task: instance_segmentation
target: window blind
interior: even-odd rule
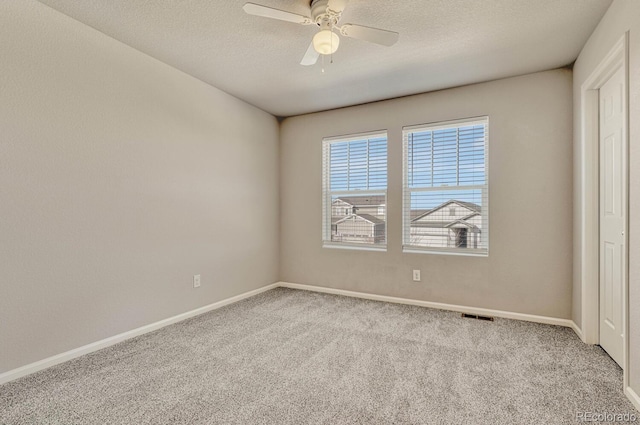
[[[488,187],[488,117],[477,118],[403,128],[403,250],[447,252],[476,255],[487,255],[489,246]]]
[[[323,139],[323,246],[365,247],[384,249],[386,244],[387,144],[387,134],[382,132],[371,133]]]

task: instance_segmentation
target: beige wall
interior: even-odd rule
[[[576,227],[584,211],[583,200],[580,195],[582,190],[583,156],[580,143],[581,135],[580,118],[581,86],[618,40],[629,30],[629,129],[630,151],[629,159],[630,171],[630,208],[629,251],[630,265],[629,286],[630,328],[628,333],[630,341],[630,366],[629,375],[632,388],[640,395],[640,264],[638,260],[640,253],[640,190],[640,2],[636,0],[615,0],[581,52],[574,68],[574,103],[576,107],[574,113],[575,169],[574,181],[576,186],[575,215]],[[573,318],[576,323],[581,324],[581,304],[582,300],[580,271],[581,265],[580,248],[582,241],[580,232],[576,232],[574,239],[575,255],[574,262],[575,268],[573,302]]]
[[[555,70],[503,80],[286,119],[281,125],[281,279],[285,281],[424,300],[564,318],[571,317],[572,253],[572,75],[569,70]],[[401,126],[486,115],[490,118],[490,254],[488,258],[420,254],[403,254],[401,246],[402,164]],[[321,142],[323,137],[378,130],[389,131],[388,252],[374,252],[321,248]],[[413,283],[411,269],[422,269],[422,283]]]
[[[275,118],[228,95],[128,47],[33,0],[3,0],[0,9],[0,373],[132,329],[275,282],[278,277],[278,124]],[[202,288],[192,289],[192,274],[202,274]]]

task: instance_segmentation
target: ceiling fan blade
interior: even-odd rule
[[[301,65],[308,66],[313,65],[317,62],[319,55],[319,54],[315,49],[313,43],[311,43],[304,56],[301,62]]]
[[[344,10],[348,2],[348,0],[328,0],[327,8],[333,11],[338,13],[342,13]]]
[[[375,28],[352,24],[344,24],[340,29],[340,33],[345,36],[362,40],[386,46],[391,46],[397,42],[399,37],[399,33]]]
[[[308,17],[289,12],[252,3],[249,2],[244,4],[243,9],[247,14],[281,20],[305,25],[309,25],[313,23],[310,17]]]

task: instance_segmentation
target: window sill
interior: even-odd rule
[[[474,250],[469,252],[465,252],[457,250],[446,250],[424,249],[413,247],[403,247],[403,253],[418,254],[428,254],[457,256],[476,257],[489,257],[488,251],[484,250]]]
[[[331,243],[325,242],[323,244],[323,248],[338,249],[353,250],[364,251],[368,251],[387,252],[387,245],[362,245],[339,243]]]

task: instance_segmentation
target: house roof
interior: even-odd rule
[[[412,218],[412,221],[416,221],[441,209],[451,204],[455,203],[460,205],[468,209],[474,213],[481,213],[481,206],[474,203],[456,200],[450,200],[445,202],[430,210],[426,210],[427,212]]]
[[[411,220],[412,220],[419,216],[425,215],[431,211],[431,209],[413,209],[411,210],[410,211],[410,216]]]
[[[358,214],[358,216],[374,224],[383,224],[386,222],[385,221],[379,218],[369,214]]]
[[[469,202],[455,200],[447,202],[450,203],[457,203],[473,211],[480,212],[481,212],[481,206],[477,204]],[[446,202],[445,205],[447,204]]]
[[[349,204],[353,206],[380,206],[385,204],[386,200],[384,195],[374,195],[370,196],[360,196],[340,197],[336,199]]]
[[[412,222],[411,227],[416,227],[416,228],[420,227],[429,228],[448,228],[454,222],[450,221],[430,221],[428,222],[419,222],[413,223]]]
[[[440,221],[420,222],[412,223],[411,226],[421,228],[452,228],[459,227],[463,226],[472,229],[478,229],[478,226],[471,223],[464,221],[472,216],[468,216],[467,218],[449,221]],[[473,216],[478,214],[474,214]]]
[[[355,217],[365,220],[375,225],[383,224],[386,222],[385,221],[379,218],[369,214],[355,214]],[[334,224],[337,224],[346,220],[352,217],[354,217],[354,215],[349,215],[335,222]]]
[[[466,221],[467,220],[475,216],[479,215],[479,213],[475,213],[461,219],[455,220],[451,222],[446,226],[444,227],[450,228],[454,228],[458,227],[463,226],[473,229],[478,229],[478,226],[475,225]]]
[[[476,216],[479,216],[480,214],[480,212],[475,212],[473,213],[472,213],[467,216],[461,218],[460,220],[466,221],[467,220]]]

